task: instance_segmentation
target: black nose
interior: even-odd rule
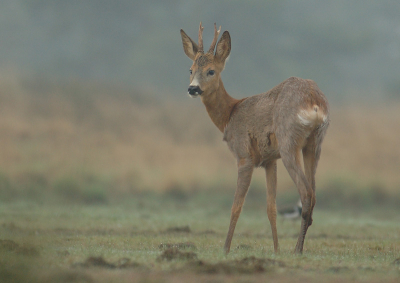
[[[198,95],[202,94],[203,91],[201,90],[199,86],[189,86],[188,91],[189,94],[192,95]]]

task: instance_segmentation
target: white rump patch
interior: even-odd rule
[[[321,111],[317,105],[313,105],[313,107],[309,109],[302,109],[297,115],[301,124],[305,126],[314,126],[317,124],[321,123],[325,123],[327,119],[327,116]]]
[[[300,121],[300,123],[306,126],[309,126],[312,122],[311,117],[309,117],[308,112],[304,110],[303,110],[297,115]]]

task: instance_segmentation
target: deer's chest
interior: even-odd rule
[[[247,130],[242,131],[238,131],[233,134],[225,131],[224,139],[227,143],[230,150],[238,160],[243,159],[241,158],[251,159],[255,167],[263,166],[273,160],[280,158],[277,139],[274,133],[270,131],[266,131],[259,135]]]

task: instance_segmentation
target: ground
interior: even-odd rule
[[[229,221],[230,207],[230,197],[220,197],[209,201],[206,196],[199,195],[182,199],[158,195],[139,195],[133,199],[105,205],[68,205],[23,201],[0,204],[0,282],[266,282],[323,282],[354,282],[398,282],[400,278],[400,216],[392,209],[368,211],[340,211],[316,209],[313,223],[307,236],[303,256],[293,254],[300,222],[278,220],[278,233],[280,244],[280,254],[274,254],[270,230],[265,210],[262,203],[251,199],[246,203],[235,233],[230,254],[226,257],[223,252],[223,246]]]

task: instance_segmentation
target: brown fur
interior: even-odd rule
[[[286,168],[298,189],[303,206],[301,228],[295,251],[300,254],[303,249],[304,239],[308,228],[312,222],[312,214],[315,203],[315,176],[317,165],[320,155],[322,142],[329,124],[329,112],[328,103],[324,95],[314,81],[291,77],[265,93],[238,100],[231,97],[226,91],[221,79],[220,74],[224,68],[226,58],[230,55],[231,45],[229,33],[225,31],[218,43],[214,55],[212,47],[206,55],[201,52],[196,53],[197,46],[181,29],[181,35],[185,53],[194,61],[192,66],[191,85],[195,82],[202,91],[201,98],[212,121],[223,134],[223,139],[237,160],[238,170],[238,181],[232,211],[229,229],[224,248],[227,253],[229,252],[233,235],[250,183],[254,167],[264,167],[266,172],[267,186],[267,211],[272,231],[275,253],[279,249],[276,226],[276,199],[277,174],[276,160],[281,158]],[[301,155],[303,153],[304,167],[304,173],[300,165]],[[216,74],[210,75],[209,70],[214,70]],[[217,31],[212,42],[216,41]],[[202,28],[200,23],[200,33]]]

